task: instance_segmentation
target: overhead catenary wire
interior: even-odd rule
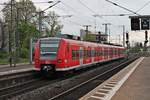
[[[129,9],[118,4],[109,0],[104,0],[110,3],[123,9],[137,15],[141,15],[136,12]]]
[[[81,18],[84,20],[86,20],[85,18],[89,17],[87,18],[90,19],[90,20],[87,20],[87,21],[91,23],[92,22],[93,24],[93,21],[90,21],[92,18],[93,20],[92,15],[90,18],[88,14],[87,16],[83,15],[84,14],[80,12],[73,8],[73,7],[62,1],[61,2],[62,4],[67,7],[71,9],[71,11],[75,13],[76,14],[80,14],[80,16],[75,15],[72,15],[77,18]],[[86,16],[83,18],[81,16]]]
[[[139,12],[140,11],[148,5],[150,4],[150,1],[148,1],[148,2],[144,4],[141,8],[136,11],[137,12]]]
[[[75,12],[73,13],[77,14],[81,16],[73,15],[73,17],[74,17],[82,19],[87,21],[93,24],[94,22],[95,24],[95,18],[91,16],[94,16],[92,15],[87,14],[85,16],[83,13],[78,11],[78,10],[73,8],[73,7],[62,1],[61,2],[62,4],[67,7],[71,9],[70,11]],[[94,15],[96,12],[93,11]],[[99,22],[96,24],[100,23],[102,22]],[[83,19],[83,17],[84,17],[84,18]],[[88,18],[88,19],[87,20],[87,18]]]
[[[80,0],[78,0],[80,4],[84,6],[86,8],[91,12],[95,14],[97,14],[95,11],[90,8]]]
[[[62,1],[61,2],[62,4],[67,7],[73,10],[70,10],[74,12],[74,13],[81,14],[83,15],[83,13],[78,11],[78,10],[73,8],[73,7]],[[87,13],[86,17],[84,14],[85,18],[89,17],[87,18],[92,19],[93,19],[91,15],[91,18]]]
[[[69,14],[73,16],[71,17],[74,17],[78,19],[82,19],[87,22],[91,22],[89,23],[93,22],[80,16],[78,16],[74,14]],[[63,8],[61,8],[57,6],[55,6],[56,8],[64,12],[67,12],[66,14],[68,14],[68,11],[67,11]]]

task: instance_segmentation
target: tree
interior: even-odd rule
[[[92,41],[90,42],[96,41],[96,35],[95,35],[90,32],[88,32],[88,35],[86,32],[83,38],[84,41]]]
[[[1,19],[0,20],[0,29],[1,39],[0,37],[1,44],[0,48],[3,49],[5,48],[5,41],[6,43],[5,38],[4,30],[5,26]]]
[[[52,36],[50,37],[56,36],[57,33],[60,32],[63,27],[63,25],[60,25],[58,21],[58,17],[59,17],[54,11],[50,11],[48,14],[48,17],[46,19],[48,23],[50,26],[49,30],[48,28],[49,32],[47,32],[47,36]]]
[[[10,33],[11,36],[9,37],[14,38],[14,39],[11,40],[14,40],[10,42],[14,42],[14,41],[15,37],[16,34],[14,33],[19,32],[16,30],[18,30],[18,26],[22,24],[24,24],[24,22],[31,23],[30,20],[33,14],[34,13],[36,12],[36,8],[33,3],[32,1],[28,0],[22,0],[19,2],[14,1],[16,0],[12,0],[12,7],[11,6],[11,1],[9,1],[5,7],[4,7],[2,11],[3,11],[4,18],[4,22],[7,28],[5,31],[7,31],[4,33]],[[11,7],[12,8],[12,12],[11,9]],[[20,34],[18,33],[20,36],[21,32]]]
[[[4,35],[8,35],[9,39],[6,40],[9,40],[9,47],[13,48],[12,49],[10,52],[10,56],[20,48],[24,48],[28,49],[29,46],[28,41],[29,43],[29,38],[33,37],[31,36],[37,36],[34,34],[38,33],[36,27],[35,28],[31,21],[31,18],[36,11],[36,7],[34,5],[32,1],[28,0],[21,0],[18,2],[14,1],[16,0],[10,0],[2,10],[4,18],[4,23],[6,27],[5,28],[5,33],[9,33],[9,35],[7,34]]]

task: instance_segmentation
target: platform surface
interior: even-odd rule
[[[10,67],[9,65],[0,65],[0,75],[6,74],[9,73],[7,74],[14,72],[12,73],[17,72],[26,71],[30,70],[34,70],[34,65],[32,64],[33,65],[29,64],[20,64],[16,65],[14,68],[14,66]]]
[[[117,92],[112,98],[111,100],[150,100],[150,57],[145,57],[144,59],[136,69],[127,80]]]

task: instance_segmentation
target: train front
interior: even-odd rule
[[[47,73],[52,74],[55,72],[55,68],[57,61],[57,53],[60,40],[60,38],[56,38],[52,37],[54,38],[44,38],[39,40],[38,45],[35,46],[35,54],[34,58],[35,62],[35,67],[36,69],[41,71],[42,73],[47,74]]]

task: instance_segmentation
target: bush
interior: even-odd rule
[[[0,50],[0,58],[7,58],[8,57],[8,53],[6,51],[2,50]]]
[[[29,56],[29,50],[26,48],[21,48],[20,57],[23,58],[28,58]]]

